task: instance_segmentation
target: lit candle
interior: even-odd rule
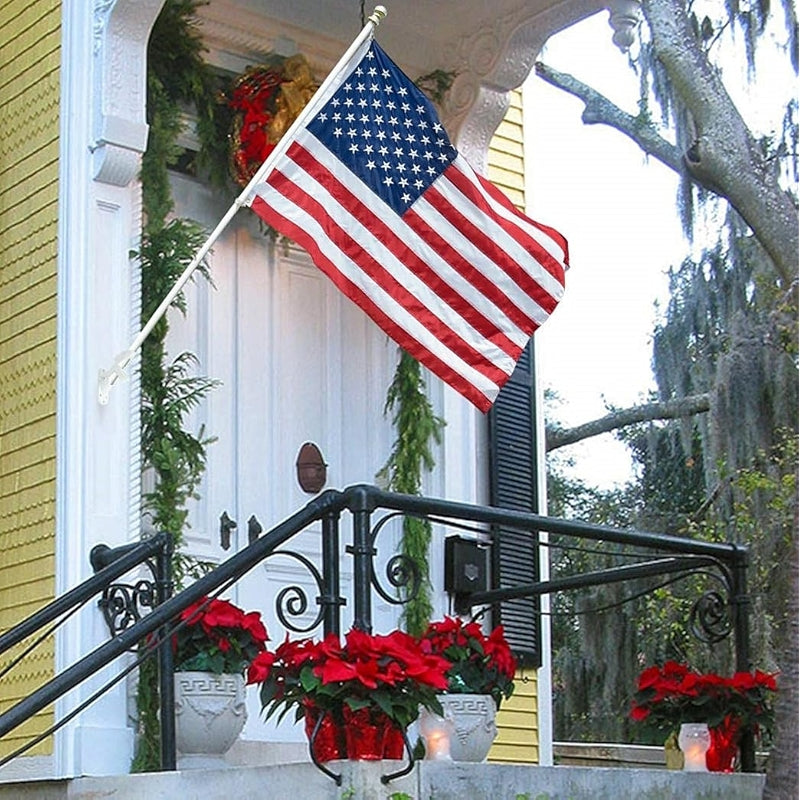
[[[679,744],[684,756],[684,771],[701,772],[707,772],[706,753],[710,745],[710,734],[706,724],[694,724],[688,723],[681,726],[679,737]]]
[[[450,760],[450,738],[452,727],[452,721],[438,716],[425,710],[420,719],[420,731],[425,741],[426,755],[426,760]]]

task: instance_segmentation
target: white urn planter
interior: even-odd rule
[[[487,694],[446,694],[438,696],[443,708],[445,718],[453,722],[453,731],[450,743],[450,756],[455,761],[480,762],[485,760],[497,734],[496,721],[496,703],[492,696]]]
[[[226,674],[216,675],[212,673],[187,671],[174,673],[177,760],[179,769],[204,768],[215,768],[226,766],[224,755],[240,735],[247,718],[244,677],[239,674]]]

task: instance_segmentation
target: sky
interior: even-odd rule
[[[571,265],[562,302],[536,335],[539,374],[544,386],[557,392],[562,401],[555,413],[563,426],[573,426],[607,414],[606,402],[621,408],[641,402],[654,386],[650,364],[652,331],[657,317],[655,302],[667,298],[666,268],[683,260],[687,248],[675,210],[677,180],[673,172],[645,155],[623,135],[607,126],[582,124],[583,103],[531,74],[524,89],[526,165],[529,174],[528,207],[531,217],[557,228],[568,239]],[[624,55],[612,42],[607,12],[603,12],[551,38],[539,59],[590,84],[631,113],[635,113],[639,84]],[[576,474],[592,484],[606,489],[626,481],[632,472],[627,449],[609,433],[562,450],[576,461]]]

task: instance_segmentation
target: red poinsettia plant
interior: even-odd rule
[[[172,636],[174,670],[179,671],[204,671],[216,674],[230,674],[243,673],[257,656],[265,651],[268,635],[259,612],[247,612],[228,601],[216,598],[203,597],[183,611],[177,619],[182,624]]]
[[[516,660],[505,637],[503,627],[498,625],[487,636],[477,621],[464,622],[458,618],[445,617],[443,621],[431,622],[419,641],[423,653],[442,656],[449,662],[447,691],[453,693],[491,694],[499,708],[502,700],[510,697],[513,693],[516,668]]]
[[[699,673],[691,670],[687,665],[668,660],[663,666],[651,666],[641,673],[630,714],[633,719],[663,730],[676,730],[684,722],[706,722],[711,729],[735,723],[738,728],[753,728],[755,733],[770,733],[774,716],[773,701],[777,687],[775,675],[758,671],[752,672],[738,672],[729,678],[713,673]]]
[[[344,643],[333,633],[319,642],[308,639],[291,641],[287,638],[275,651],[259,653],[248,670],[248,683],[259,683],[262,706],[268,718],[278,711],[280,719],[293,707],[297,721],[305,715],[309,707],[330,713],[339,721],[346,721],[351,712],[381,712],[403,730],[417,718],[421,706],[441,714],[442,708],[435,694],[447,688],[448,661],[438,655],[422,652],[415,637],[398,630],[385,635],[373,634],[354,628],[345,636]]]

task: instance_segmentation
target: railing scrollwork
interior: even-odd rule
[[[415,561],[405,553],[399,553],[392,556],[387,560],[384,571],[386,581],[395,593],[388,591],[378,578],[376,571],[372,571],[371,584],[379,596],[387,603],[393,605],[405,605],[416,597],[420,588],[422,577]],[[376,543],[378,536],[389,521],[406,516],[399,513],[392,513],[384,516],[376,523],[371,532],[370,539],[373,554],[376,553]]]

